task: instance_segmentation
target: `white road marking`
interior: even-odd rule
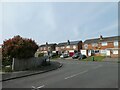
[[[46,85],[41,85],[43,86],[36,87],[32,86],[32,89],[34,90],[44,87]]]
[[[76,76],[84,73],[88,72],[88,70],[85,70],[85,71],[72,75],[65,78],[66,79],[68,79]]]
[[[33,86],[32,85],[32,90],[36,90],[37,89]]]
[[[33,85],[32,88],[35,88]]]
[[[46,85],[42,85],[42,86],[37,87],[38,89],[44,87]]]
[[[97,65],[99,66],[93,67],[93,69],[96,69],[103,66],[101,65]]]

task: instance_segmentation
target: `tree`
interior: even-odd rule
[[[27,58],[34,57],[34,55],[38,48],[38,46],[35,42],[34,40],[20,37],[18,34],[17,36],[15,36],[11,39],[6,40],[3,42],[2,49],[3,60],[7,59],[16,58],[22,59],[23,58]]]

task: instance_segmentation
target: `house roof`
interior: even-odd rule
[[[46,46],[49,46],[58,45],[55,43],[51,43],[53,44],[49,44]],[[40,47],[45,47],[46,45],[47,44],[42,44],[44,45],[40,45]]]
[[[109,42],[117,40],[120,41],[120,36],[115,36],[111,37],[103,37],[103,39],[101,41],[100,38],[90,39],[85,40],[84,42],[85,44],[94,43],[103,42],[107,42],[105,41]]]
[[[72,41],[71,40],[70,45],[75,45],[79,43],[81,41]],[[62,42],[64,43],[58,43],[57,47],[58,46],[62,46],[67,45],[67,42]]]

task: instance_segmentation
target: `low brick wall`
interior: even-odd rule
[[[111,57],[114,58],[118,58],[119,57],[120,59],[120,55],[118,54],[111,54]]]
[[[12,68],[14,71],[21,71],[33,68],[35,68],[41,65],[44,59],[45,61],[46,57],[40,57],[42,58],[34,57],[33,58],[25,59],[19,59],[15,58],[13,59]]]

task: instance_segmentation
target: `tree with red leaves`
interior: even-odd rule
[[[15,36],[11,39],[5,40],[3,43],[2,47],[2,51],[3,59],[4,59],[8,58],[6,59],[11,58],[20,58],[18,59],[27,58],[34,57],[34,55],[38,48],[38,46],[35,42],[34,40],[20,37],[18,34],[17,36]]]

